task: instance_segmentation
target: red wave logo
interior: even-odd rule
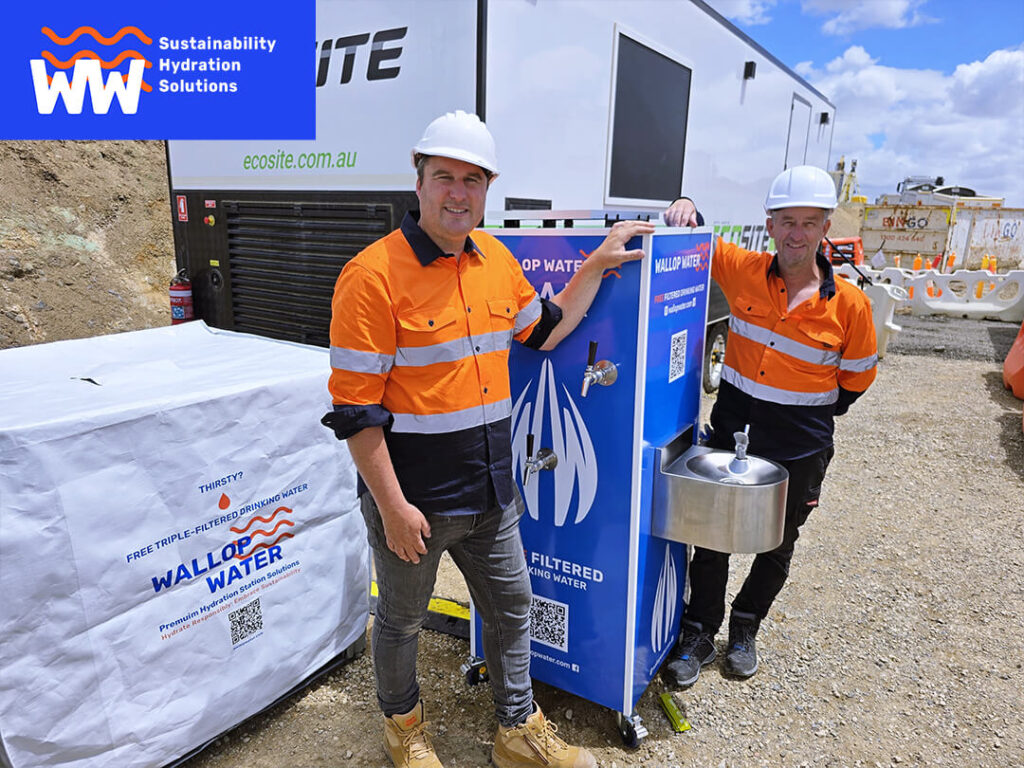
[[[146,68],[152,68],[153,64],[138,52],[133,50],[124,51],[115,59],[109,62],[102,59],[95,52],[88,50],[84,50],[77,53],[73,56],[65,61],[61,61],[48,51],[43,51],[41,55],[55,67],[59,69],[70,69],[79,58],[90,58],[99,60],[103,69],[111,69],[119,65],[126,58],[135,58],[140,59],[145,62]]]
[[[257,521],[267,524],[272,523],[279,513],[284,513],[291,514],[293,510],[285,506],[280,506],[274,510],[274,513],[268,518],[257,515],[252,518],[244,527],[240,529],[235,527],[231,527],[231,531],[240,534],[246,533],[251,526]]]
[[[277,537],[273,542],[263,542],[254,546],[244,555],[240,554],[235,556],[235,558],[240,560],[250,557],[255,552],[260,549],[268,549],[277,544],[281,541],[287,538],[293,538],[294,535],[286,532]]]
[[[280,515],[293,513],[292,509],[285,506],[279,506],[268,519],[256,514],[243,528],[230,527],[231,531],[238,534],[245,534],[257,521],[269,525]],[[272,541],[255,544],[244,554],[240,553],[235,555],[235,559],[244,559],[250,556],[259,549],[268,549],[286,538],[293,538],[295,534],[285,531]],[[255,529],[249,536],[251,540],[258,536],[269,538],[273,536],[284,526],[295,526],[293,521],[282,517],[271,530]]]
[[[75,42],[83,34],[91,35],[96,41],[103,45],[112,45],[117,43],[125,36],[130,34],[134,35],[142,42],[147,45],[152,44],[152,39],[144,34],[137,26],[126,26],[121,29],[112,37],[104,37],[94,28],[90,26],[83,26],[76,29],[67,37],[61,37],[48,27],[43,27],[41,31],[57,45],[68,45]]]
[[[292,520],[282,519],[278,523],[273,529],[268,531],[261,529],[257,529],[250,535],[254,536],[258,534],[269,537],[277,533],[278,530],[283,526],[294,526],[295,524]]]
[[[48,27],[42,27],[41,32],[57,45],[71,45],[83,35],[89,35],[102,45],[114,45],[127,35],[135,35],[143,44],[150,45],[153,40],[135,26],[124,26],[112,37],[105,37],[92,26],[81,26],[65,37],[61,37]],[[127,58],[145,61],[145,68],[152,68],[153,64],[137,51],[133,50],[124,51],[114,59],[108,62],[91,50],[80,51],[65,61],[60,60],[49,51],[43,50],[40,55],[57,69],[63,70],[72,68],[79,59],[94,59],[99,61],[102,69],[112,69],[122,63]],[[140,88],[146,92],[152,92],[152,86],[143,81]],[[120,73],[123,82],[128,83],[128,74]],[[47,75],[47,82],[52,85],[53,79],[51,75]]]

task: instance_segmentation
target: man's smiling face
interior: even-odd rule
[[[486,174],[479,166],[446,157],[433,156],[428,158],[423,169],[422,180],[417,180],[416,190],[420,203],[420,226],[444,252],[457,254],[462,251],[465,239],[483,218],[488,181]]]

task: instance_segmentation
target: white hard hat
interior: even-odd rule
[[[458,110],[438,117],[428,125],[422,137],[412,150],[413,165],[418,154],[446,157],[474,164],[497,176],[498,171],[495,142],[486,126],[477,115]]]
[[[814,166],[803,165],[790,168],[779,174],[772,183],[765,201],[766,212],[793,207],[811,207],[831,210],[836,208],[837,202],[835,183],[829,174],[824,170]]]

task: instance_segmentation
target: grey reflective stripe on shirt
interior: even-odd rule
[[[840,363],[840,370],[850,372],[866,372],[876,367],[878,360],[877,354],[862,358],[844,358]]]
[[[837,366],[840,361],[840,353],[836,351],[828,351],[798,342],[769,330],[740,319],[733,314],[730,318],[730,333],[734,333],[771,348],[796,359],[813,364]]]
[[[378,375],[388,373],[394,364],[394,355],[354,350],[346,348],[331,346],[330,351],[330,364],[332,368],[352,372]]]
[[[519,333],[541,317],[542,311],[542,304],[539,295],[535,294],[533,298],[528,305],[519,311],[516,317],[512,335]]]
[[[812,393],[786,390],[758,383],[740,375],[736,370],[723,365],[722,378],[745,393],[757,399],[778,404],[812,406],[834,404],[838,399],[838,387],[829,391]]]
[[[394,433],[408,433],[437,434],[458,431],[498,421],[511,416],[511,399],[505,399],[500,401],[457,411],[439,414],[409,414],[393,412],[394,421],[390,430]]]
[[[439,363],[453,362],[473,355],[499,351],[507,351],[511,346],[512,332],[507,330],[487,333],[469,337],[462,337],[451,341],[418,347],[397,347],[395,361],[395,366],[419,367]]]

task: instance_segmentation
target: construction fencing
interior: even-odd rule
[[[907,306],[914,315],[936,314],[977,319],[992,319],[1016,323],[1024,322],[1024,269],[997,274],[984,270],[959,270],[946,274],[933,270],[913,270],[890,267],[876,270],[861,265],[860,270],[868,275],[874,283],[894,285],[906,289],[907,297],[900,306]],[[836,270],[851,280],[858,276],[849,265],[844,265]]]

